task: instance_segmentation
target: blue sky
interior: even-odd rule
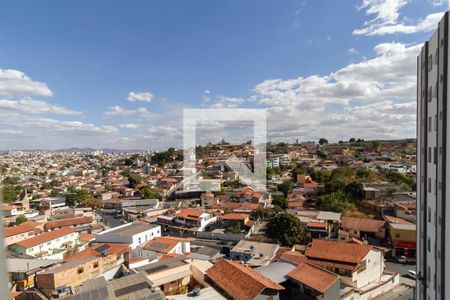
[[[287,141],[317,139],[323,136],[336,141],[354,136],[368,139],[414,137],[415,106],[415,60],[421,43],[428,38],[448,5],[447,1],[390,0],[326,1],[270,1],[264,0],[236,1],[42,1],[3,1],[0,17],[0,149],[18,149],[80,147],[108,147],[126,149],[161,149],[168,146],[180,146],[182,142],[182,108],[234,108],[267,108],[269,113],[268,138],[274,141]],[[201,141],[248,138],[236,134],[225,124],[216,124],[204,129]]]

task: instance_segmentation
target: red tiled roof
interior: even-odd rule
[[[248,218],[249,218],[249,216],[248,214],[240,213],[229,213],[222,216],[221,217],[222,220],[244,220]]]
[[[205,212],[200,210],[189,208],[185,208],[187,209],[181,209],[180,212],[176,213],[177,216],[180,217],[187,219],[194,220],[200,220],[200,216]]]
[[[266,289],[278,290],[284,290],[284,287],[283,287],[264,276],[252,269],[244,265],[237,262],[221,259],[212,267],[207,272],[207,276],[225,291],[227,294],[235,299],[244,300],[253,300]]]
[[[235,202],[231,202],[227,201],[229,202],[225,202],[219,205],[219,207],[226,209],[241,210],[253,210],[257,209],[260,205],[261,204],[255,203],[251,203],[247,202],[241,203]]]
[[[371,246],[352,243],[347,243],[325,240],[320,240],[316,239],[312,242],[311,246],[306,249],[305,256],[309,259],[324,260],[356,264],[360,263],[369,252],[372,248]]]
[[[286,275],[291,278],[307,286],[308,286],[321,293],[323,293],[333,284],[338,280],[339,276],[312,265],[306,263],[302,263]]]
[[[283,260],[287,261],[296,265],[298,265],[304,262],[306,262],[307,258],[302,254],[298,252],[294,251],[286,251],[281,255],[280,259]]]
[[[64,219],[52,221],[50,221],[45,224],[45,228],[48,229],[60,228],[62,227],[78,225],[83,224],[88,224],[93,222],[93,217],[82,217],[80,218],[76,218]]]
[[[12,227],[8,227],[4,228],[4,237],[8,237],[24,233],[28,232],[33,231],[36,229],[36,225],[26,224],[20,224],[20,225]]]
[[[382,227],[384,226],[385,222],[386,221],[362,218],[348,217],[343,217],[341,223],[341,227],[345,229],[357,230],[365,232],[379,232]]]
[[[100,243],[102,244],[97,244],[93,246],[90,246],[84,250],[73,255],[65,259],[65,262],[67,262],[87,257],[94,256],[100,256],[102,252],[103,251],[97,251],[95,250],[106,245],[110,247],[104,250],[108,255],[121,253],[131,251],[130,247],[126,244],[104,243]]]
[[[327,223],[317,222],[313,221],[309,221],[306,226],[312,228],[316,228],[327,229]]]
[[[93,234],[80,234],[79,239],[82,242],[88,242],[95,239],[95,235]]]
[[[179,243],[183,241],[189,241],[188,239],[173,237],[167,236],[163,236],[165,237],[156,237],[152,240],[146,243],[143,248],[149,250],[155,251],[166,254],[170,252]],[[165,245],[165,248],[157,250],[153,250],[152,248],[155,244],[164,245]]]
[[[15,244],[16,245],[26,248],[34,247],[35,246],[55,239],[63,236],[68,235],[74,232],[74,229],[69,227],[65,227],[60,229],[48,232],[46,232],[40,235],[27,240],[21,241]]]

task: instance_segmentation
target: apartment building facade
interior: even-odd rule
[[[448,125],[447,118],[449,114],[447,103],[449,78],[448,73],[449,51],[449,13],[447,12],[438,24],[438,28],[424,45],[418,58],[417,65],[417,165],[417,285],[416,293],[417,299],[450,299],[450,287],[445,287],[450,279],[450,265],[446,253],[450,247],[450,240],[444,237],[450,232],[450,221],[445,218],[450,215],[450,205],[446,204],[446,187],[450,185],[450,178],[445,171],[450,169],[450,159],[450,147],[448,147]]]

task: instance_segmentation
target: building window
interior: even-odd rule
[[[432,130],[432,119],[430,116],[428,119],[428,132],[431,132]]]
[[[428,102],[431,102],[432,100],[432,94],[433,90],[432,87],[429,87],[428,96]]]
[[[434,147],[434,161],[433,159],[435,165],[436,163],[437,165],[437,147]]]
[[[432,158],[431,147],[428,147],[428,163],[431,163]]]
[[[84,272],[84,268],[83,267],[79,267],[77,270],[77,274],[82,274]]]
[[[432,70],[433,60],[433,56],[431,55],[429,55],[428,60],[428,71],[431,71]]]
[[[427,240],[427,249],[429,253],[431,250],[431,242],[429,237]]]
[[[431,178],[428,178],[428,192],[431,193]]]
[[[431,222],[431,210],[429,206],[428,209],[428,222]]]

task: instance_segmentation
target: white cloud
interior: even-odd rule
[[[364,138],[382,138],[413,137],[415,133],[415,111],[414,107],[416,90],[416,58],[420,51],[422,45],[407,45],[399,43],[383,43],[374,47],[375,57],[356,63],[350,64],[325,76],[314,75],[290,79],[277,79],[267,80],[255,86],[251,100],[261,105],[268,107],[268,138],[275,141],[302,139],[317,139],[323,136],[336,140],[347,135],[360,136]],[[354,99],[363,104],[354,106]],[[338,113],[330,113],[334,110],[343,111]]]
[[[325,76],[312,75],[307,77],[300,77],[286,80],[278,79],[267,80],[255,86],[252,100],[268,106],[280,106],[300,109],[304,111],[323,110],[326,103],[332,103],[345,104],[354,99],[368,100],[373,99],[382,100],[411,98],[415,96],[416,70],[416,57],[420,51],[421,45],[406,46],[400,43],[385,43],[377,45],[374,49],[376,57],[362,62],[349,65]]]
[[[210,106],[212,108],[235,108],[239,106],[245,102],[245,99],[241,98],[233,97],[227,97],[222,96],[218,97],[218,99],[219,100]]]
[[[349,50],[348,48],[348,53],[352,55],[359,54],[359,51],[358,50],[354,48],[350,48]]]
[[[39,114],[48,113],[64,115],[80,115],[81,112],[74,111],[64,107],[39,100],[34,100],[27,98],[29,99],[12,100],[4,99],[0,99],[0,110],[7,110],[33,114]]]
[[[353,35],[365,35],[369,36],[378,35],[383,35],[397,33],[411,34],[412,33],[432,31],[436,28],[439,21],[443,17],[444,12],[433,13],[428,15],[423,19],[416,22],[416,24],[407,24],[405,23],[408,18],[403,18],[403,20],[399,20],[400,15],[399,11],[409,2],[406,0],[364,0],[359,8],[360,9],[365,9],[367,15],[375,15],[374,18],[364,23],[362,28],[353,30]]]
[[[137,102],[135,101],[146,102],[151,102],[154,97],[154,95],[148,92],[135,92],[131,91],[128,95],[127,100],[131,102]]]
[[[147,108],[141,107],[142,108],[128,110],[121,107],[117,105],[114,106],[110,107],[108,111],[104,112],[104,116],[111,117],[115,116],[122,117],[138,116],[144,119],[153,119],[157,115],[147,110]]]
[[[0,69],[0,96],[7,97],[12,97],[37,96],[41,96],[48,97],[53,96],[53,92],[48,88],[47,84],[37,81],[33,81],[30,77],[26,76],[23,72],[15,70],[7,69]]]
[[[140,124],[132,123],[128,123],[124,124],[119,124],[120,129],[121,128],[130,129],[136,129],[140,127],[141,126]]]

